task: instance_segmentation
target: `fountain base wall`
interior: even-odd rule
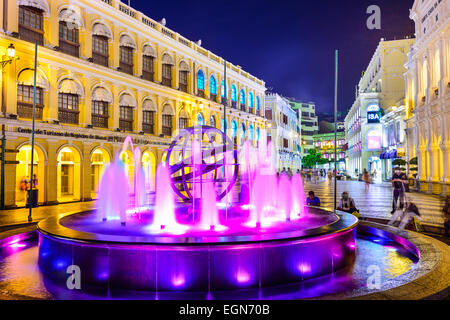
[[[39,225],[39,266],[46,276],[65,286],[69,277],[67,269],[71,264],[80,267],[82,288],[89,286],[104,288],[114,288],[153,291],[209,291],[264,287],[297,282],[327,274],[354,263],[357,219],[347,213],[341,213],[338,222],[313,230],[306,236],[283,238],[287,235],[281,231],[278,238],[272,236],[270,241],[252,241],[251,237],[241,237],[239,242],[219,240],[215,243],[188,242],[182,243],[146,243],[129,241],[121,243],[114,241],[109,242],[90,239],[77,231],[59,227],[47,228],[50,224]]]

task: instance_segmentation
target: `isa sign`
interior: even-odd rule
[[[367,119],[368,123],[379,123],[380,121],[380,113],[378,112],[367,112]]]

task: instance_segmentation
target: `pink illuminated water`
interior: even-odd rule
[[[154,201],[150,203],[149,196],[146,192],[150,177],[146,177],[141,160],[142,153],[138,147],[134,148],[131,137],[126,137],[121,151],[131,150],[134,160],[134,186],[129,185],[125,165],[118,158],[106,168],[99,184],[98,213],[103,220],[112,220],[119,219],[124,224],[127,219],[126,213],[132,214],[141,219],[141,214],[144,214],[143,223],[148,223],[152,232],[179,234],[197,229],[220,231],[230,227],[236,223],[226,223],[227,227],[221,226],[221,221],[228,221],[228,211],[237,212],[232,208],[239,208],[243,212],[247,212],[247,216],[242,216],[240,222],[252,227],[265,228],[275,226],[279,223],[304,218],[305,203],[302,179],[298,173],[290,179],[286,174],[278,177],[274,169],[272,143],[267,143],[266,133],[262,132],[258,148],[253,148],[249,141],[244,141],[239,158],[239,174],[242,202],[237,203],[234,199],[239,199],[238,188],[233,187],[220,204],[217,200],[217,194],[219,187],[214,180],[212,173],[202,175],[201,172],[206,165],[214,163],[212,159],[203,159],[201,141],[194,136],[189,145],[188,171],[194,174],[190,187],[193,200],[185,218],[178,218],[176,208],[180,204],[173,191],[168,164],[160,164],[155,175],[156,184]],[[234,151],[228,151],[223,154],[224,163],[220,175],[222,187],[234,179]],[[242,198],[243,189],[249,194]],[[135,194],[129,194],[133,189]],[[150,213],[153,218],[147,218]],[[225,213],[222,217],[221,212]]]

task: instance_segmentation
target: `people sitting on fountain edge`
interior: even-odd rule
[[[306,200],[306,204],[310,206],[320,206],[320,200],[319,198],[315,196],[314,191],[309,191],[308,196]]]
[[[337,209],[345,212],[350,213],[359,218],[360,216],[358,209],[357,209],[354,201],[353,198],[349,197],[349,196],[348,192],[343,192],[339,203]]]

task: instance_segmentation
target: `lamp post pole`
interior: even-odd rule
[[[30,190],[28,196],[29,208],[28,221],[31,222],[32,220],[32,210],[34,197],[33,194],[33,190],[34,176],[33,178],[34,170],[34,147],[35,141],[34,143],[35,129],[35,120],[36,98],[36,86],[37,64],[37,42],[35,42],[35,46],[34,69],[34,79],[33,102],[32,122],[31,145],[31,162],[30,185]]]
[[[338,50],[336,50],[335,53],[335,82],[334,103],[334,134],[335,138],[334,145],[334,211],[336,214],[337,204],[337,108],[338,100],[337,102],[338,86]]]

